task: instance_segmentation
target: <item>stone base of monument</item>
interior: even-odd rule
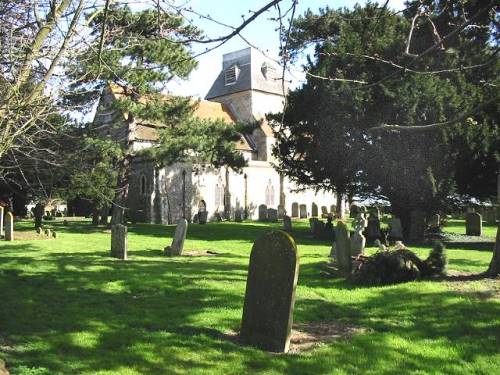
[[[346,324],[336,321],[323,321],[321,322],[315,322],[294,324],[291,332],[290,347],[287,353],[292,354],[311,350],[323,343],[348,339],[357,334],[367,333],[369,329]],[[230,331],[220,336],[236,344],[245,346],[237,332]]]

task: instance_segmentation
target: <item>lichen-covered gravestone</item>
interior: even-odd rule
[[[14,239],[14,235],[13,216],[11,212],[7,212],[5,215],[5,240],[8,241],[13,241]]]
[[[267,211],[267,220],[270,222],[277,222],[278,220],[278,213],[276,209],[269,208]]]
[[[272,231],[256,240],[251,251],[241,328],[241,338],[244,343],[256,346],[262,349],[274,352],[287,352],[289,348],[296,288],[299,268],[299,259],[295,242],[290,235],[282,231]]]
[[[0,207],[0,237],[3,236],[4,232],[4,209],[1,205]]]
[[[167,246],[165,249],[165,254],[168,256],[181,256],[183,251],[184,243],[186,237],[188,224],[186,219],[180,219],[177,224],[173,240],[171,246]]]
[[[305,204],[301,204],[299,207],[299,212],[300,218],[307,218],[307,208]]]
[[[365,248],[366,240],[363,234],[364,230],[368,224],[364,213],[358,213],[357,218],[353,221],[354,233],[350,240],[351,244],[351,248],[350,250],[352,256],[356,256],[363,253]]]
[[[339,270],[343,272],[351,272],[351,246],[348,229],[346,223],[339,221],[335,228],[335,236],[334,251],[335,257]]]
[[[286,215],[283,218],[283,230],[290,233],[292,230],[292,222],[290,217]]]
[[[471,212],[466,215],[466,235],[475,236],[481,236],[482,234],[482,218],[480,214],[479,213]]]
[[[424,239],[425,230],[426,226],[425,217],[425,213],[420,210],[413,210],[410,214],[410,229],[409,240],[420,241]]]
[[[258,206],[258,220],[261,221],[267,221],[267,206],[263,204]]]
[[[127,227],[121,224],[117,224],[112,226],[111,235],[111,256],[124,260],[127,260]]]

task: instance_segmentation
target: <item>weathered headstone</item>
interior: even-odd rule
[[[277,215],[279,220],[283,219],[286,213],[286,212],[285,208],[281,205],[279,205],[277,211]]]
[[[43,230],[41,227],[37,227],[36,230],[36,232],[38,235],[42,234]]]
[[[267,221],[267,206],[263,204],[261,204],[258,208],[258,220],[261,221]]]
[[[291,217],[299,217],[299,207],[298,203],[294,202],[293,204],[292,202],[292,210]]]
[[[420,210],[413,210],[410,214],[410,230],[409,239],[415,241],[420,241],[424,239],[426,225],[425,218],[425,213]]]
[[[237,209],[235,212],[234,218],[235,222],[242,222],[242,214],[241,210]]]
[[[358,214],[360,211],[360,207],[358,205],[354,204],[352,204],[349,209],[349,214],[350,218],[356,218]]]
[[[318,207],[313,201],[311,208],[311,216],[313,217],[317,217],[318,215]]]
[[[292,231],[292,222],[290,217],[286,215],[283,218],[283,230],[289,233]]]
[[[260,238],[255,242],[251,252],[241,327],[241,338],[243,342],[273,352],[287,352],[289,348],[296,288],[299,269],[299,259],[295,242],[291,236],[283,231],[271,231]]]
[[[368,241],[371,242],[376,240],[382,238],[380,223],[379,217],[377,216],[373,216],[371,213],[370,216],[368,220],[366,231],[366,236]]]
[[[7,212],[5,215],[5,240],[8,241],[13,241],[14,239],[14,233],[13,216],[11,212]]]
[[[392,217],[389,221],[389,231],[388,238],[392,241],[402,240],[403,238],[402,227],[400,219],[396,217]]]
[[[52,235],[51,230],[47,228],[47,229],[44,230],[44,233],[46,237],[51,237]]]
[[[299,217],[302,218],[307,218],[307,206],[305,204],[301,204],[299,207]]]
[[[479,213],[471,212],[466,215],[466,234],[472,236],[481,236],[482,234],[482,218],[480,214]]]
[[[165,254],[168,256],[181,256],[183,250],[185,238],[186,238],[188,223],[186,219],[180,219],[178,222],[171,245],[165,248]]]
[[[335,228],[335,236],[334,249],[335,259],[337,263],[339,270],[343,272],[351,272],[351,254],[349,232],[346,223],[339,220]]]
[[[321,217],[323,218],[327,218],[329,214],[328,211],[327,207],[325,206],[321,206]]]
[[[206,224],[208,219],[208,212],[206,211],[202,211],[198,212],[198,220],[199,224]]]
[[[53,231],[52,233],[52,237],[55,239],[57,239],[57,232]]]
[[[277,222],[278,220],[278,213],[276,209],[269,208],[268,210],[267,208],[267,220],[270,222]]]
[[[336,205],[331,205],[330,208],[330,213],[335,215],[336,213]]]
[[[351,256],[356,256],[363,253],[365,248],[366,240],[363,234],[363,232],[366,227],[368,223],[366,219],[365,214],[360,212],[356,218],[353,222],[354,232],[353,236],[350,238],[351,252]]]
[[[4,235],[4,207],[2,206],[0,206],[0,237]]]
[[[439,231],[440,227],[440,215],[438,214],[433,214],[429,219],[428,225],[430,230],[434,232]]]
[[[37,203],[33,210],[34,215],[35,227],[35,228],[42,227],[42,222],[45,209],[44,204],[40,203]]]
[[[111,256],[124,260],[127,260],[127,246],[128,248],[127,239],[127,227],[121,224],[117,224],[112,226],[111,233]]]

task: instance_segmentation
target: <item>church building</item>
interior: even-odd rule
[[[222,68],[205,98],[198,103],[194,115],[202,119],[222,119],[229,123],[258,121],[260,125],[252,134],[242,136],[236,147],[248,162],[241,173],[237,173],[228,168],[213,168],[181,163],[159,168],[151,162],[137,158],[133,162],[129,185],[128,217],[133,221],[172,224],[183,218],[192,221],[199,211],[207,211],[209,221],[221,216],[232,219],[236,211],[240,211],[243,218],[258,219],[259,206],[265,205],[269,208],[284,210],[291,216],[299,216],[299,207],[302,206],[302,216],[318,215],[318,206],[330,213],[336,200],[333,194],[310,189],[294,193],[296,186],[285,176],[280,175],[272,166],[274,161],[272,150],[275,140],[272,129],[265,119],[265,114],[282,112],[285,90],[278,65],[255,49],[247,48],[223,55]],[[120,134],[126,138],[133,149],[139,150],[154,145],[158,138],[156,126],[135,120]],[[116,113],[112,113],[109,103],[118,97],[119,93],[109,89],[103,94],[93,123],[99,125],[116,121]]]

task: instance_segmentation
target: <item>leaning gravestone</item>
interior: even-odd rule
[[[283,230],[290,233],[292,230],[292,222],[290,217],[286,215],[283,218]]]
[[[186,219],[180,219],[177,224],[173,240],[171,246],[167,246],[165,249],[165,254],[168,256],[181,256],[183,250],[185,238],[186,238],[188,223]]]
[[[4,207],[2,206],[0,206],[0,237],[3,236],[4,232]]]
[[[482,218],[480,214],[479,213],[471,212],[466,215],[466,235],[473,236],[481,236],[482,234]]]
[[[307,218],[307,208],[305,204],[301,204],[299,207],[299,209],[300,213],[299,211],[300,218]]]
[[[413,210],[410,214],[410,229],[409,240],[420,241],[424,239],[425,230],[426,226],[425,217],[425,213],[420,210]]]
[[[5,215],[5,240],[8,241],[13,241],[14,239],[14,235],[13,216],[11,212],[7,212]]]
[[[282,231],[272,231],[257,239],[253,246],[250,258],[241,328],[241,338],[244,343],[257,346],[262,349],[274,352],[287,352],[289,348],[296,288],[299,268],[299,261],[296,244],[290,235]]]
[[[121,224],[117,224],[112,226],[111,235],[111,256],[124,260],[127,260],[127,227]]]
[[[283,219],[286,213],[286,212],[285,208],[281,205],[279,205],[277,209],[277,215],[279,220]]]
[[[343,272],[351,272],[351,246],[348,229],[346,223],[339,220],[335,228],[335,234],[334,253],[339,270]]]
[[[263,204],[258,207],[258,220],[261,221],[267,221],[267,206]]]
[[[270,222],[277,222],[278,220],[278,211],[275,209],[269,208],[267,211],[267,220]]]
[[[388,236],[391,241],[395,241],[404,239],[403,238],[402,227],[400,219],[396,217],[394,217],[389,220],[389,231]]]
[[[237,209],[235,212],[235,222],[242,222],[242,215],[241,210]]]
[[[313,201],[311,211],[311,216],[316,217],[318,216],[318,207]]]
[[[292,202],[292,210],[291,217],[299,217],[299,207],[298,203],[294,202],[293,204]]]

